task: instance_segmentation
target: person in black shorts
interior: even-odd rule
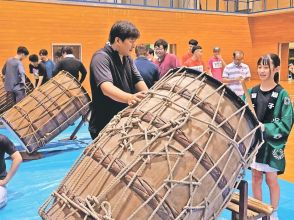
[[[13,143],[5,136],[0,134],[0,208],[4,207],[6,205],[7,201],[7,191],[6,186],[8,182],[9,182],[16,172],[22,160],[21,154],[17,151]],[[5,160],[4,155],[5,157],[5,152],[6,153],[11,156],[12,160],[12,163],[10,168],[8,172],[6,172],[6,167]]]

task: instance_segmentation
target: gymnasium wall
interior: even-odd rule
[[[7,58],[15,55],[16,49],[19,45],[23,45],[27,47],[31,53],[37,53],[42,48],[46,48],[49,52],[51,57],[51,47],[52,43],[82,43],[82,60],[87,69],[93,53],[98,49],[103,47],[108,38],[109,29],[114,22],[118,20],[128,20],[132,22],[140,29],[141,36],[137,43],[153,43],[159,38],[164,38],[171,44],[177,44],[177,56],[180,57],[187,51],[187,43],[191,37],[198,40],[204,49],[204,60],[206,60],[211,56],[213,47],[217,45],[221,47],[223,56],[226,61],[230,63],[232,51],[237,48],[242,48],[246,54],[246,62],[251,63],[251,40],[247,17],[243,16],[239,16],[212,14],[207,14],[167,11],[130,9],[107,7],[87,7],[83,6],[9,1],[0,1],[0,65],[2,66]],[[29,60],[25,59],[25,66],[28,72]],[[89,88],[88,83],[86,79],[86,87]]]
[[[252,53],[255,63],[259,56],[266,53],[270,52],[279,53],[279,49],[280,51],[282,64],[281,67],[281,79],[286,81],[288,70],[288,42],[294,42],[294,30],[293,26],[294,16],[294,10],[286,10],[288,11],[272,14],[268,14],[251,16],[248,18],[252,42]],[[280,43],[282,46],[279,47]]]
[[[278,41],[283,40],[290,40],[293,35],[291,28],[293,17],[293,13],[286,13],[281,15],[257,16],[235,15],[227,15],[223,14],[180,11],[140,9],[127,9],[119,7],[99,7],[59,4],[40,3],[0,0],[0,66],[2,67],[7,58],[15,55],[17,46],[24,45],[29,49],[30,53],[38,53],[41,48],[46,48],[51,58],[51,48],[53,43],[80,43],[82,47],[82,61],[88,70],[92,54],[98,49],[103,47],[108,38],[109,29],[116,20],[128,20],[132,22],[140,29],[141,36],[137,43],[153,43],[159,38],[164,38],[171,44],[177,44],[177,54],[179,58],[186,52],[188,39],[194,38],[199,41],[204,50],[204,58],[205,62],[212,54],[212,48],[219,45],[222,50],[222,55],[227,63],[231,62],[233,49],[242,49],[245,53],[245,61],[251,68],[255,79],[255,63],[257,58],[266,51],[278,52]],[[89,84],[87,79],[84,86],[89,90]],[[28,59],[24,61],[28,73]],[[265,35],[266,30],[273,34]],[[281,28],[276,29],[276,25]],[[287,35],[288,31],[292,33]]]

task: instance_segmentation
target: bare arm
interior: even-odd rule
[[[223,68],[223,70],[226,65],[227,65],[221,56],[219,56],[220,61],[221,60]]]
[[[240,76],[238,77],[233,79],[225,78],[224,76],[222,82],[225,83],[229,83],[227,84],[234,83],[238,83],[244,81],[249,81],[250,79],[250,77],[242,78],[244,77]]]
[[[140,92],[143,91],[148,91],[148,88],[145,82],[143,81],[139,81],[139,82],[135,84],[136,91]]]
[[[229,83],[227,84],[234,83],[238,83],[242,80],[244,79],[240,76],[239,77],[232,79],[227,78],[223,77],[223,81],[222,79],[223,83]]]
[[[142,91],[134,94],[128,93],[123,91],[117,87],[112,84],[114,83],[108,82],[103,82],[100,86],[101,89],[104,95],[118,102],[125,103],[126,103],[129,105],[133,105],[139,102],[143,98],[145,97],[145,92]],[[137,82],[136,86],[138,84]],[[145,86],[147,87],[146,84]]]
[[[83,64],[81,62],[80,70],[79,70],[81,74],[80,83],[83,84],[81,83],[85,80],[87,72],[87,71]]]
[[[12,164],[9,171],[8,172],[6,177],[2,180],[0,180],[0,186],[4,186],[5,185],[9,182],[16,172],[19,166],[22,161],[22,157],[20,153],[18,151],[14,152],[11,156],[12,160]]]
[[[43,80],[43,76],[39,76],[39,80],[37,85],[36,88],[38,88],[41,84]]]

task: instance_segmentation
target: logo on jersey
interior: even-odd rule
[[[284,105],[288,105],[292,102],[291,101],[289,97],[285,97],[284,100]]]
[[[280,121],[280,118],[275,118],[271,121],[273,122],[277,122]]]
[[[279,93],[278,93],[274,91],[273,91],[271,96],[274,98],[277,98]]]
[[[270,109],[274,108],[274,103],[269,103],[268,106],[269,110]]]
[[[274,135],[273,138],[275,139],[279,139],[283,136],[280,134],[276,134],[278,135]]]
[[[275,149],[272,151],[272,155],[273,155],[275,159],[280,160],[284,158],[284,153],[283,149]]]

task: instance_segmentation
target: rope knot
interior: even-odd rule
[[[101,208],[105,214],[103,217],[103,219],[110,220],[114,220],[114,218],[112,218],[112,214],[111,207],[110,203],[106,201],[103,201],[101,204]]]

